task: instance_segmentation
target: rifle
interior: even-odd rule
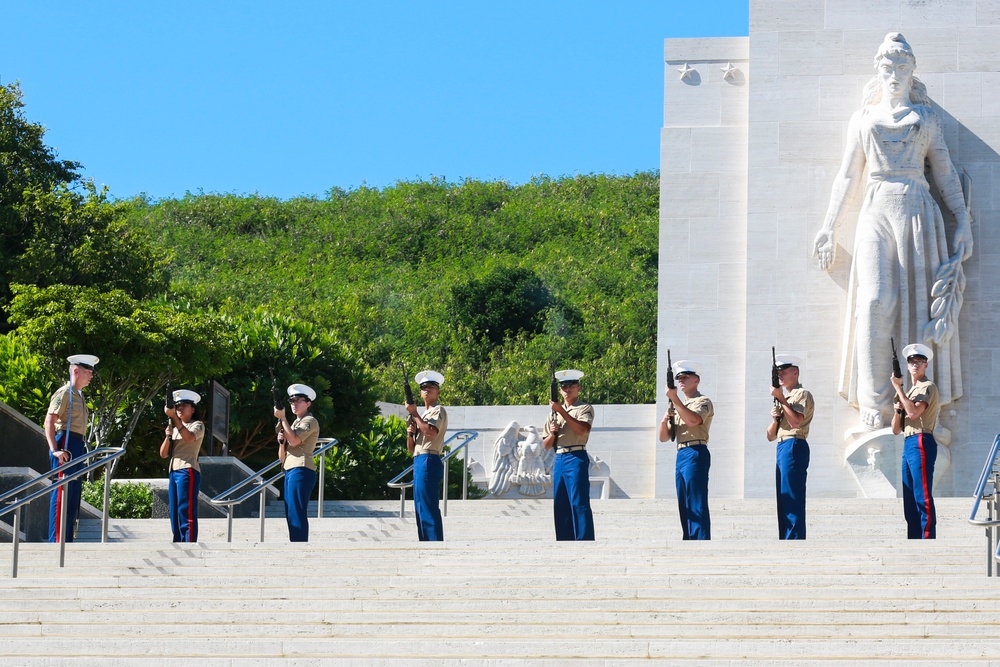
[[[892,360],[893,376],[896,378],[902,378],[902,373],[899,361],[894,342],[894,338],[890,337]],[[894,408],[901,417],[905,417],[905,411],[898,408],[898,397],[894,399]]]
[[[561,398],[559,390],[559,384],[555,377],[554,372],[550,372],[550,401],[558,403],[561,402]],[[553,434],[552,449],[555,450],[558,440],[558,431],[554,431]],[[553,410],[550,415],[550,423],[557,423],[557,413]]]
[[[899,361],[894,342],[894,338],[891,337],[890,339],[892,358],[893,376],[897,378],[903,378],[902,373]]]
[[[771,381],[772,388],[780,388],[779,371],[776,361],[775,347],[772,345],[772,358]],[[781,412],[782,410],[780,401],[776,398],[773,399],[774,407],[779,410],[779,414],[774,417],[776,423],[780,424],[782,415]]]
[[[676,390],[676,386],[675,382],[670,349],[668,348],[667,352],[668,362],[667,389]],[[668,416],[668,429],[670,440],[673,441],[676,439],[676,425],[673,416]],[[673,407],[672,401],[668,399],[668,403],[671,408]]]
[[[415,403],[414,397],[403,362],[400,360],[400,366],[402,374],[405,400],[406,405],[414,405]],[[408,414],[406,421],[407,433],[409,433],[409,427],[414,421],[413,416]],[[414,438],[416,437],[416,433],[414,433]]]
[[[269,367],[269,373],[271,380],[271,388],[273,405],[276,410],[285,410],[282,398],[281,393],[279,389],[273,367]],[[276,423],[275,430],[276,434],[282,433],[282,427],[280,419]]]
[[[274,409],[284,409],[281,393],[278,387],[276,378],[273,367],[269,367],[269,373],[271,380],[271,389]]]

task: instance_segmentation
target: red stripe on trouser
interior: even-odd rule
[[[924,539],[930,539],[930,528],[934,520],[930,499],[930,495],[928,487],[926,454],[924,447],[924,433],[918,434],[918,443],[921,459],[921,477],[925,508],[926,520],[924,527]]]
[[[189,478],[188,501],[188,521],[187,542],[193,542],[193,528],[194,520],[193,503],[196,501],[193,496],[194,492],[194,471],[191,467],[187,469],[187,474]]]
[[[55,522],[55,538],[57,543],[60,542],[62,537],[60,527],[63,498],[63,492],[65,488],[65,484],[57,489],[56,515]],[[59,472],[58,479],[62,479],[64,474]]]

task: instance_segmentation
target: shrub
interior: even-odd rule
[[[412,459],[406,449],[405,422],[396,416],[380,417],[374,419],[370,430],[344,444],[333,447],[327,453],[326,463],[325,498],[333,500],[373,500],[398,498],[398,490],[387,486],[388,482],[412,464]],[[460,453],[449,462],[449,499],[461,498],[463,464]],[[487,494],[474,484],[470,477],[468,491],[468,498],[481,498]],[[405,481],[412,481],[412,476],[408,476]]]
[[[152,514],[153,496],[152,490],[148,484],[128,482],[112,482],[110,496],[110,518],[122,519],[151,518]],[[103,508],[104,480],[99,480],[91,482],[83,482],[83,500],[99,510]]]

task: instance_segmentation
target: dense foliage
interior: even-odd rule
[[[66,357],[82,349],[92,350],[102,359],[90,390],[98,397],[90,434],[96,442],[107,443],[113,434],[126,445],[144,408],[167,380],[167,369],[171,367],[183,377],[217,374],[229,367],[228,355],[215,352],[216,347],[227,348],[230,337],[217,318],[180,312],[169,305],[144,304],[120,291],[57,284],[52,286],[13,285],[14,298],[9,308],[10,320],[19,327],[7,336],[23,343],[31,353],[42,358],[49,377],[66,377]]]
[[[44,143],[44,128],[41,124],[29,122],[24,112],[23,96],[18,83],[0,86],[0,306],[5,305],[10,297],[8,286],[18,259],[33,240],[33,223],[23,214],[25,200],[39,193],[50,193],[61,187],[78,181],[79,163],[58,159],[55,151]],[[6,313],[0,312],[0,331],[7,329]]]
[[[586,396],[594,402],[642,403],[654,400],[658,187],[657,174],[639,173],[620,177],[600,175],[536,179],[522,186],[470,180],[455,184],[441,180],[405,182],[383,189],[332,190],[326,199],[302,198],[285,202],[258,196],[191,194],[177,200],[135,201],[129,218],[163,252],[169,252],[173,291],[183,299],[214,308],[255,308],[261,304],[317,326],[340,341],[364,363],[381,399],[402,403],[399,360],[411,371],[426,367],[441,370],[448,377],[442,397],[445,404],[528,404],[546,401],[550,367],[578,366],[587,373]]]
[[[326,453],[325,498],[333,500],[366,500],[399,499],[399,490],[386,486],[387,480],[409,467],[412,461],[406,449],[405,422],[397,417],[375,417],[368,430],[352,440],[352,444],[345,446],[335,446]],[[449,460],[449,499],[461,499],[464,469],[463,452]],[[482,498],[487,493],[473,484],[470,477],[468,487],[468,498]],[[412,499],[412,492],[408,492],[407,497]]]
[[[112,482],[110,489],[109,502],[109,514],[111,518],[122,519],[139,519],[151,517],[154,499],[152,490],[148,484],[128,482]],[[82,489],[82,500],[101,511],[103,506],[104,482],[102,478],[91,482],[84,481]]]

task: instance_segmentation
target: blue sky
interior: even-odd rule
[[[50,2],[6,3],[0,53],[0,82],[21,81],[29,119],[47,126],[47,142],[64,158],[84,163],[84,175],[108,186],[113,196],[180,197],[187,191],[252,193],[288,198],[303,195],[322,195],[332,187],[387,186],[397,181],[431,177],[501,179],[520,184],[537,174],[624,173],[657,168],[662,108],[663,38],[744,35],[748,32],[748,0],[505,2],[290,1],[286,2]]]

